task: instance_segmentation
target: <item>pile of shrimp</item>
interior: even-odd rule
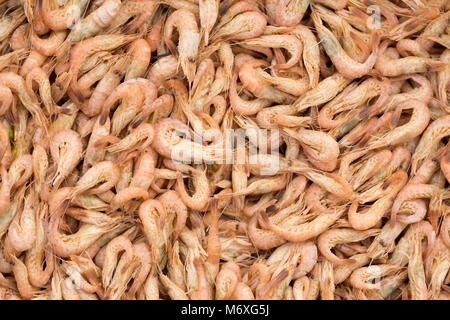
[[[206,299],[265,300],[432,300],[450,299],[450,26],[450,2],[443,0],[0,0],[0,299],[74,299],[201,300]],[[238,139],[234,132],[246,132],[240,143],[227,143]]]

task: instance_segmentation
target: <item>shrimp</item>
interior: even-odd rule
[[[59,8],[58,4],[53,0],[42,0],[41,5],[41,10],[42,18],[45,23],[48,27],[54,31],[60,31],[72,27],[81,17],[82,13],[85,9],[88,3],[88,0],[71,0],[65,3],[64,4],[63,8]]]
[[[78,255],[95,242],[99,237],[113,228],[117,221],[114,218],[104,217],[104,223],[98,224],[83,224],[76,233],[70,235],[62,234],[58,230],[67,207],[70,203],[70,198],[73,191],[69,186],[64,188],[60,188],[51,195],[48,202],[49,206],[50,220],[48,228],[48,239],[55,253],[56,254],[62,257],[68,257],[71,255]]]
[[[239,72],[235,71],[232,76],[232,77],[229,89],[229,96],[231,108],[239,115],[252,115],[258,112],[271,104],[271,101],[267,99],[259,98],[252,100],[245,100],[240,97],[237,92],[237,85],[238,73]]]
[[[205,47],[209,42],[209,35],[211,31],[214,26],[219,15],[219,0],[200,0],[199,3],[199,7],[200,23],[201,27],[200,29]]]
[[[8,229],[8,234],[4,244],[9,243],[12,249],[19,252],[25,251],[31,248],[36,239],[36,215],[35,208],[37,207],[36,203],[37,199],[37,195],[35,192],[31,192],[25,198],[23,211],[19,213],[15,216]]]
[[[183,138],[176,134],[176,132],[186,134],[188,138],[194,135],[190,128],[180,121],[175,119],[160,119],[155,126],[155,136],[152,143],[152,147],[162,156],[178,161],[210,161],[215,162],[223,159],[224,155],[221,149],[215,146],[205,146],[190,140]]]
[[[285,63],[272,66],[272,68],[287,69],[293,67],[299,60],[302,54],[303,48],[302,42],[295,36],[291,35],[263,35],[255,39],[251,39],[245,40],[241,43],[252,46],[259,46],[275,48],[281,48],[285,49],[290,55],[290,59]]]
[[[123,236],[118,236],[109,242],[105,250],[105,254],[103,266],[102,271],[102,284],[107,290],[111,283],[115,268],[116,268],[119,253],[124,251],[123,256],[125,259],[125,263],[121,270],[117,270],[116,272],[124,273],[127,268],[129,267],[133,260],[134,250],[133,246],[131,242],[127,237]]]
[[[350,278],[350,282],[353,287],[360,289],[378,289],[382,285],[386,283],[387,277],[379,282],[375,283],[369,283],[375,278],[381,278],[388,275],[399,271],[399,267],[397,266],[386,264],[381,264],[379,265],[374,265],[367,267],[362,267],[357,269],[351,274]]]
[[[213,30],[211,38],[212,41],[225,40],[243,40],[257,37],[263,34],[265,28],[267,24],[267,20],[262,13],[255,11],[248,11],[236,15],[228,21],[224,23],[223,22],[228,13],[228,12],[221,18],[220,22]]]
[[[75,168],[80,160],[83,149],[83,147],[80,135],[76,132],[72,130],[63,130],[52,137],[50,145],[50,152],[53,159],[57,166],[52,182],[53,187],[57,189],[60,185]]]
[[[78,75],[82,62],[91,55],[103,50],[111,50],[124,45],[132,41],[137,37],[133,35],[100,35],[82,41],[76,44],[71,50],[69,64],[69,71],[71,75],[71,79],[70,86],[74,94],[75,101],[74,102],[81,105],[85,102],[85,97],[81,94],[78,82]]]
[[[48,224],[48,204],[43,204],[38,207],[36,217],[37,230],[36,235],[36,240],[31,248],[26,252],[24,261],[28,271],[29,280],[32,285],[38,287],[43,287],[51,278],[55,265],[55,261],[53,258],[53,253],[51,248],[47,243],[47,237],[46,232]],[[42,263],[45,258],[45,267],[42,271]]]
[[[139,217],[143,225],[143,231],[146,238],[151,247],[151,254],[153,263],[158,264],[160,263],[161,255],[159,244],[159,238],[160,230],[163,228],[167,214],[163,206],[159,200],[149,199],[142,203],[139,207]]]
[[[423,133],[419,142],[412,156],[411,163],[411,170],[414,174],[419,166],[429,157],[432,151],[443,137],[450,135],[450,116],[448,115],[439,118],[433,121],[426,129]]]
[[[305,0],[285,1],[287,0],[279,1],[275,1],[266,1],[266,5],[269,17],[275,25],[289,27],[298,25],[302,19],[309,5],[310,1],[309,0]]]
[[[430,111],[426,104],[418,100],[408,100],[398,105],[396,110],[414,109],[409,122],[390,131],[384,134],[380,137],[374,137],[369,140],[367,148],[372,149],[399,144],[415,137],[421,134],[428,125],[430,118]]]
[[[194,194],[191,197],[186,191],[181,173],[178,174],[177,179],[176,190],[179,194],[183,202],[190,208],[196,210],[203,211],[208,203],[211,193],[209,186],[208,180],[206,176],[206,170],[196,170],[192,172],[193,178],[193,183],[195,190]]]
[[[431,71],[439,70],[443,68],[445,64],[439,60],[435,60],[431,58],[411,56],[406,57],[398,59],[392,59],[385,54],[386,49],[388,48],[389,42],[385,40],[380,46],[380,53],[374,67],[381,75],[386,76],[393,77],[407,74],[420,73],[424,72]]]
[[[372,52],[364,63],[357,62],[350,58],[342,48],[339,42],[331,31],[324,26],[317,12],[313,11],[311,15],[312,18],[319,37],[324,48],[337,70],[345,77],[352,79],[361,77],[369,72],[376,63],[378,54],[378,48],[379,36],[376,32],[372,37],[371,42],[372,48]]]
[[[189,82],[192,83],[195,74],[199,43],[200,43],[200,37],[196,20],[194,15],[191,11],[184,9],[179,9],[171,14],[166,21],[164,29],[164,39],[172,54],[176,53],[175,45],[171,39],[175,27],[179,33],[179,38],[178,53],[180,57],[180,64]]]
[[[188,210],[186,206],[182,200],[177,192],[170,190],[168,190],[161,195],[157,198],[161,203],[167,215],[176,214],[176,221],[172,230],[171,239],[172,243],[176,241],[179,235],[185,227],[188,215]]]
[[[116,164],[110,161],[103,161],[97,163],[86,171],[80,178],[77,182],[72,192],[73,195],[82,194],[80,193],[89,194],[98,194],[109,190],[116,185],[120,178],[121,172],[120,167]]]
[[[332,137],[327,134],[317,131],[300,128],[296,130],[285,128],[283,131],[300,142],[303,149],[310,162],[320,170],[329,171],[333,171],[337,165],[337,159],[339,155],[339,145]]]
[[[431,184],[409,184],[402,189],[397,196],[392,206],[391,214],[391,218],[395,223],[397,214],[401,206],[405,201],[414,199],[423,198],[437,198],[441,201],[450,198],[450,191],[445,189],[440,188]]]
[[[39,105],[35,103],[31,96],[30,96],[26,87],[24,79],[20,76],[15,73],[11,72],[0,72],[0,85],[10,88],[13,92],[17,94],[20,100],[23,105],[34,117],[39,125],[46,130],[47,126],[48,120]]]
[[[344,212],[343,208],[333,211],[322,214],[311,221],[303,224],[285,227],[281,227],[270,222],[265,212],[261,213],[261,217],[263,221],[267,228],[283,238],[288,241],[297,242],[305,241],[316,236],[320,234],[330,227]]]

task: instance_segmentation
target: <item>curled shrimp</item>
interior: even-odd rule
[[[352,229],[344,228],[342,229],[331,229],[321,234],[318,238],[318,248],[322,254],[330,261],[334,264],[339,265],[353,263],[357,261],[350,259],[341,259],[331,252],[331,248],[336,244],[353,242],[361,241],[369,237],[375,236],[379,234],[380,230],[374,229],[369,230],[365,231],[357,231]]]
[[[343,49],[338,41],[331,31],[324,26],[321,19],[315,11],[311,13],[312,18],[319,37],[324,48],[337,70],[344,76],[351,79],[360,77],[368,73],[372,68],[377,60],[379,36],[376,32],[371,40],[372,48],[372,52],[363,64],[351,59]]]
[[[196,68],[196,64],[200,39],[200,35],[198,31],[198,27],[195,16],[191,11],[184,9],[179,9],[171,14],[167,20],[164,29],[164,38],[166,43],[173,54],[177,52],[175,45],[171,39],[171,37],[175,28],[179,31],[179,38],[178,53],[180,57],[180,64],[190,84],[193,81]]]
[[[77,165],[81,158],[83,147],[80,135],[76,132],[72,130],[63,130],[53,136],[50,145],[50,153],[55,163],[57,163],[57,168],[54,176],[52,180],[52,184],[54,188],[58,188],[60,185],[74,169]]]

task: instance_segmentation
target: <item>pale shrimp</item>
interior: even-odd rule
[[[324,213],[318,216],[311,221],[298,225],[283,227],[281,227],[270,222],[265,212],[261,213],[261,217],[265,225],[268,229],[272,231],[286,240],[294,242],[298,242],[305,241],[316,236],[320,234],[329,228],[345,211],[341,209],[338,209],[333,212]]]
[[[441,201],[450,198],[450,191],[445,189],[440,188],[431,184],[409,184],[403,188],[396,197],[392,207],[391,214],[391,218],[395,223],[396,219],[396,216],[399,211],[401,206],[405,201],[410,200],[422,198],[437,198]]]
[[[341,283],[345,281],[351,274],[353,271],[368,264],[370,261],[370,259],[368,255],[364,253],[360,254],[357,254],[352,256],[347,260],[352,260],[353,262],[345,264],[338,265],[333,269],[335,283],[336,285]]]
[[[427,241],[427,248],[425,251],[425,256],[432,252],[433,248],[435,244],[439,239],[436,242],[436,234],[431,225],[427,220],[423,220],[417,223],[409,225],[407,230],[405,234],[401,238],[398,242],[396,246],[389,259],[389,263],[392,265],[401,266],[405,266],[408,262],[411,252],[416,241],[422,241],[425,237]]]
[[[111,50],[124,45],[132,41],[137,37],[133,35],[100,35],[82,41],[76,44],[71,50],[69,64],[69,71],[71,75],[71,80],[70,85],[74,95],[75,102],[81,105],[85,102],[85,97],[81,94],[78,83],[78,74],[81,66],[85,59],[94,54],[100,51]]]
[[[134,252],[134,248],[132,243],[127,237],[123,236],[118,236],[109,242],[106,247],[103,266],[102,271],[102,282],[103,286],[107,289],[111,283],[116,266],[118,261],[118,257],[120,252],[124,251],[122,256],[125,257],[125,263],[121,270],[116,270],[116,272],[124,273],[127,268],[129,267],[133,260]]]
[[[364,231],[359,231],[347,228],[335,228],[326,231],[319,236],[317,241],[317,245],[319,250],[324,257],[331,262],[336,265],[340,265],[353,263],[357,261],[350,259],[341,259],[331,252],[331,250],[335,245],[344,243],[357,242],[365,239],[371,237],[378,235],[381,231],[378,229],[372,229]]]
[[[320,81],[318,85],[314,88],[310,90],[302,96],[297,99],[293,104],[295,112],[300,112],[305,110],[313,106],[316,106],[327,102],[331,100],[335,97],[351,83],[351,79],[345,77],[339,73],[334,73],[334,74]]]
[[[448,183],[450,183],[450,151],[449,147],[447,147],[447,151],[444,151],[443,155],[440,161],[440,167],[442,172],[446,178]]]
[[[281,1],[265,1],[265,3],[269,17],[274,24],[280,26],[284,26],[289,27],[298,25],[302,19],[309,5],[310,1],[308,0],[301,0],[289,1],[285,0]]]
[[[119,208],[124,207],[126,203],[132,200],[135,201],[143,200],[144,201],[148,199],[149,195],[147,191],[139,187],[131,186],[129,186],[119,191],[110,202],[111,210],[114,211],[118,209]]]
[[[429,125],[423,133],[419,142],[412,156],[411,163],[411,169],[412,173],[415,173],[422,163],[430,156],[432,151],[441,140],[443,138],[450,135],[450,115],[446,115],[435,120]]]
[[[248,227],[248,235],[252,243],[256,248],[264,250],[268,250],[281,245],[287,241],[282,237],[269,230],[259,229],[257,227],[259,212],[254,214],[253,214],[249,222]]]
[[[139,187],[145,190],[148,190],[154,178],[155,168],[156,162],[155,164],[155,159],[150,153],[144,152],[146,153],[141,154],[136,161],[134,170],[133,177],[130,183],[130,186],[134,186]]]
[[[333,171],[337,165],[337,159],[339,155],[339,144],[329,135],[319,131],[309,130],[302,128],[295,130],[286,128],[282,130],[300,142],[303,150],[311,163],[320,170],[329,171]]]
[[[98,115],[101,111],[104,103],[112,91],[119,85],[120,81],[125,74],[126,68],[128,64],[128,57],[119,57],[116,62],[112,65],[110,69],[98,83],[92,93],[89,99],[88,103],[84,103],[80,106],[80,110],[88,116],[93,116]]]
[[[441,71],[438,71],[437,75],[438,89],[439,98],[441,103],[443,104],[444,110],[449,111],[449,108],[446,107],[447,105],[449,95],[448,93],[449,89],[448,88],[450,81],[450,68],[448,65],[450,61],[450,49],[446,49],[442,54],[441,53],[440,60],[447,63],[447,67]]]
[[[158,18],[153,24],[151,29],[145,38],[145,39],[148,43],[152,52],[153,52],[157,51],[160,40],[164,22],[165,22],[166,16],[165,14],[161,14]]]
[[[80,90],[83,95],[87,98],[91,96],[94,89],[92,88],[97,82],[101,80],[110,69],[115,60],[114,58],[110,59],[106,59],[101,62],[87,73],[80,77],[79,81]]]
[[[180,121],[175,119],[160,119],[155,125],[155,136],[152,143],[152,147],[162,156],[178,161],[210,161],[215,162],[223,159],[223,153],[221,149],[215,146],[205,146],[190,140],[180,137],[180,134],[184,134],[188,137],[193,137],[193,133],[190,128]]]
[[[428,124],[430,119],[430,111],[426,104],[418,100],[407,100],[397,106],[397,110],[413,109],[413,111],[409,122],[390,131],[384,134],[380,137],[376,136],[369,140],[367,148],[372,149],[399,144],[420,135],[424,131]]]
[[[145,243],[138,243],[133,245],[133,249],[134,257],[137,261],[138,267],[137,275],[134,275],[133,283],[128,290],[126,294],[127,297],[134,297],[138,291],[143,285],[147,278],[150,272],[151,268],[151,251],[149,246]]]
[[[162,204],[159,200],[148,199],[140,205],[138,214],[143,226],[143,232],[147,240],[151,247],[152,255],[152,260],[154,264],[160,264],[161,254],[159,245],[160,231],[164,226],[167,214]]]
[[[449,283],[446,279],[446,275],[450,267],[450,256],[448,247],[444,244],[441,238],[438,238],[429,254],[425,257],[425,270],[427,279],[429,282],[429,286],[430,294],[432,299],[437,299],[439,293],[445,282]]]
[[[92,130],[87,147],[85,151],[83,164],[82,169],[83,174],[95,164],[103,160],[106,152],[105,147],[104,140],[109,136],[110,128],[110,122],[109,117],[107,120],[102,126],[99,122],[99,117],[97,117]]]
[[[207,46],[209,42],[209,35],[211,31],[214,26],[219,15],[219,0],[200,0],[199,3],[199,7],[200,23],[201,27],[200,30],[202,35],[203,41],[205,46]]]
[[[237,85],[238,73],[239,72],[235,71],[232,76],[229,88],[229,96],[231,108],[239,115],[251,115],[257,113],[264,108],[270,105],[271,101],[267,99],[258,98],[253,100],[245,100],[238,95],[237,89]]]
[[[9,176],[8,179],[11,186],[11,190],[14,190],[25,184],[32,175],[32,164],[31,166],[32,156],[29,154],[24,154],[24,155],[17,157],[12,163],[10,167],[8,172]]]
[[[81,17],[82,13],[85,9],[89,1],[83,0],[71,0],[64,4],[63,8],[59,8],[58,3],[53,0],[41,0],[41,12],[43,20],[48,27],[54,31],[58,31],[66,29],[72,27]]]
[[[30,26],[26,23],[21,25],[15,29],[15,30],[11,35],[9,42],[10,42],[10,46],[14,51],[24,49],[29,49],[30,47],[30,40],[26,35],[28,34]]]
[[[432,21],[425,27],[423,31],[418,37],[416,41],[420,44],[421,47],[428,51],[433,47],[434,43],[433,41],[427,38],[427,36],[436,36],[442,34],[448,25],[448,21],[450,14],[447,10],[445,13],[440,14],[437,18]]]
[[[413,246],[412,250],[408,258],[409,259],[408,268],[408,274],[409,284],[411,295],[411,300],[428,300],[429,294],[425,277],[424,262],[423,264],[421,242],[416,241]]]
[[[125,80],[133,79],[143,77],[150,63],[151,53],[151,49],[149,45],[146,40],[142,39],[137,39],[131,43],[129,48],[130,62],[125,76]]]
[[[316,12],[312,12],[311,16],[312,18],[319,37],[324,48],[337,70],[345,77],[352,79],[361,77],[369,72],[376,63],[378,54],[378,48],[379,36],[376,32],[372,36],[371,42],[372,48],[372,52],[363,64],[351,59],[343,49],[333,33],[323,25],[322,20]]]
[[[43,128],[47,128],[48,120],[45,115],[41,108],[34,101],[27,91],[24,79],[20,76],[15,73],[11,72],[2,72],[0,75],[0,85],[10,88],[13,92],[17,94],[24,107],[33,115],[37,123]]]
[[[184,291],[175,284],[170,278],[166,276],[162,273],[159,273],[159,278],[161,282],[168,292],[167,292],[171,299],[176,300],[189,300],[189,298]]]
[[[438,70],[444,67],[445,64],[441,61],[430,58],[411,56],[406,57],[398,59],[392,59],[385,54],[386,49],[388,48],[389,42],[385,40],[380,46],[380,53],[376,62],[374,68],[384,76],[394,77],[397,76],[407,74],[419,73]]]
[[[72,191],[72,195],[77,195],[81,193],[89,195],[105,192],[109,190],[116,185],[120,178],[121,172],[120,167],[116,164],[110,161],[103,161],[97,163],[90,168],[80,177]]]
[[[37,227],[36,240],[31,248],[26,253],[24,261],[28,271],[29,280],[31,284],[37,287],[43,287],[50,279],[54,269],[55,261],[53,257],[53,253],[51,248],[47,243],[47,237],[46,232],[48,224],[48,206],[45,204],[38,206],[39,211],[36,215]],[[45,267],[42,271],[42,264],[45,258]]]
[[[197,278],[197,283],[190,295],[190,298],[194,300],[212,300],[212,293],[207,280],[204,265],[201,259],[197,257],[193,262]]]
[[[215,283],[216,290],[215,295],[216,300],[228,300],[236,289],[237,285],[241,280],[240,271],[239,273],[240,268],[236,263],[232,262],[228,262],[223,264],[216,278]]]
[[[418,87],[406,92],[397,93],[390,96],[387,102],[384,106],[380,111],[389,110],[395,110],[396,106],[402,102],[411,99],[415,99],[423,101],[425,103],[430,103],[433,97],[433,91],[432,86],[429,80],[425,77],[421,75],[417,74],[411,74],[413,75],[408,75],[397,77],[395,82],[391,78],[391,82],[393,86],[403,80],[410,79],[417,83],[420,86]]]
[[[399,41],[398,40],[396,47],[397,51],[399,52],[402,57],[406,57],[410,55],[426,58],[430,58],[430,54],[416,41],[411,39],[403,39]]]
[[[319,171],[310,167],[304,162],[300,160],[287,160],[274,154],[259,154],[249,156],[250,172],[254,174],[273,175],[280,173],[297,173],[303,175],[331,193],[342,199],[347,199],[351,197],[353,193],[353,190],[348,181],[338,174]]]
[[[162,204],[167,215],[176,214],[176,221],[172,230],[171,239],[172,242],[176,241],[179,235],[183,229],[185,227],[188,215],[188,210],[186,206],[182,200],[177,192],[170,190],[168,190],[157,198]]]
[[[179,72],[179,61],[176,56],[173,55],[161,56],[156,62],[154,62],[150,67],[147,75],[147,79],[151,81],[158,87],[162,86],[165,81],[170,79],[176,76]]]
[[[333,269],[333,265],[330,261],[326,260],[319,263],[319,270],[318,279],[319,283],[320,293],[321,300],[335,300],[335,283]]]
[[[63,61],[67,61],[67,60],[71,45],[93,36],[97,34],[105,28],[108,27],[117,15],[121,7],[121,2],[118,0],[109,0],[103,1],[102,5],[93,11],[87,16],[81,20],[77,20],[75,24],[71,26],[71,30],[61,47],[58,48],[57,54],[57,58]]]
[[[289,95],[270,85],[270,83],[262,78],[261,71],[262,73],[261,67],[267,67],[268,65],[266,61],[262,60],[254,59],[245,62],[239,69],[239,77],[244,87],[257,97],[263,99],[274,101],[278,103],[284,103],[290,100]]]
[[[221,22],[227,16],[228,12],[221,18],[220,22],[213,30],[211,38],[212,41],[223,40],[243,40],[257,37],[263,34],[267,23],[266,17],[260,12],[254,11],[248,11],[239,14],[233,17],[228,21],[224,23]]]
[[[289,60],[286,63],[273,65],[272,68],[287,69],[292,67],[297,64],[300,59],[302,54],[303,48],[302,42],[295,36],[289,35],[263,35],[255,39],[251,39],[245,40],[242,42],[247,45],[268,47],[275,48],[282,48],[289,52],[290,56]]]
[[[31,248],[36,239],[37,233],[36,219],[37,215],[35,211],[36,211],[37,207],[37,194],[33,191],[25,197],[24,206],[23,210],[16,215],[10,225],[8,231],[7,240],[5,240],[5,245],[8,241],[10,244],[12,249],[20,252],[25,251]]]
[[[151,114],[159,110],[172,110],[174,102],[173,96],[168,94],[164,94],[155,99],[150,105],[146,104],[143,106],[141,111],[131,122],[132,128],[135,128],[141,124],[142,122],[146,121]]]
[[[164,29],[164,39],[173,55],[177,52],[175,45],[171,39],[175,27],[179,33],[179,38],[178,53],[180,57],[180,64],[190,84],[193,81],[196,68],[196,64],[200,40],[200,36],[196,19],[193,13],[184,9],[180,9],[171,14],[166,21]]]
[[[49,211],[51,216],[48,231],[48,239],[55,253],[62,257],[67,257],[71,255],[78,255],[94,243],[98,238],[112,229],[117,225],[117,219],[101,214],[101,223],[94,224],[90,223],[83,224],[76,233],[68,235],[59,232],[59,228],[66,209],[69,204],[72,191],[72,188],[65,187],[67,188],[60,188],[51,195],[49,199]]]
[[[154,136],[154,126],[148,123],[143,123],[129,133],[126,137],[115,143],[114,143],[106,148],[107,151],[113,153],[122,152],[136,149],[143,150],[152,143]]]
[[[376,283],[372,283],[374,278],[382,279],[382,277],[387,276],[396,272],[400,270],[398,266],[387,264],[381,264],[379,265],[372,265],[368,267],[362,267],[355,270],[351,275],[349,279],[352,286],[359,289],[377,289],[386,282],[387,278],[386,278]]]
[[[32,299],[38,292],[36,288],[30,284],[28,277],[28,272],[26,267],[22,260],[14,256],[11,256],[11,262],[13,265],[12,270],[16,281],[17,289],[22,297],[25,299]]]
[[[340,10],[346,7],[349,1],[347,0],[340,0],[336,1],[326,0],[317,0],[317,2],[322,4],[335,10]]]
[[[66,30],[58,31],[53,31],[48,38],[44,39],[40,38],[33,28],[30,31],[30,42],[33,47],[33,49],[46,56],[50,56],[54,55],[57,51],[59,46],[63,43],[64,39],[66,38],[67,32]]]
[[[308,74],[310,87],[313,88],[317,87],[319,80],[319,76],[320,72],[319,68],[320,60],[320,50],[315,36],[309,28],[305,26],[301,25],[296,25],[291,33],[299,38],[303,45],[303,63],[305,67]]]
[[[385,189],[389,187],[391,193],[387,196],[382,197],[375,201],[375,203],[367,210],[361,213],[357,212],[358,204],[357,202],[352,203],[349,209],[348,216],[349,223],[357,230],[366,230],[369,228],[374,226],[391,208],[394,202],[393,198],[405,185],[407,181],[407,174],[403,170],[399,170],[392,175],[382,184]]]
[[[52,182],[53,187],[57,189],[70,173],[74,170],[81,158],[83,149],[83,146],[80,135],[76,132],[72,130],[63,130],[52,137],[50,144],[50,152],[53,159],[57,166]]]
[[[179,194],[183,202],[191,209],[196,210],[203,211],[208,203],[210,199],[211,193],[208,181],[206,174],[206,170],[197,170],[192,172],[192,180],[195,191],[191,197],[186,190],[183,179],[181,173],[178,174],[177,179],[177,183],[175,189]]]

